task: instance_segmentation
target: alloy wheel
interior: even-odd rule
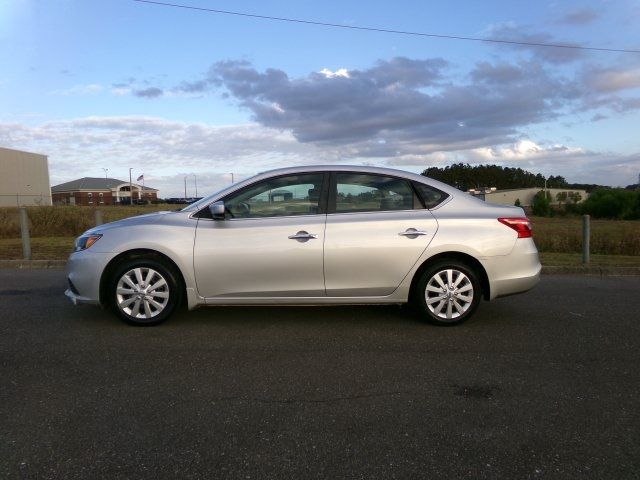
[[[439,271],[432,276],[427,283],[425,290],[425,297],[426,305],[430,312],[444,322],[450,321],[454,321],[466,312],[472,305],[474,298],[474,289],[471,280],[466,274],[459,270],[452,268],[448,268]]]
[[[148,267],[137,267],[128,271],[121,276],[117,283],[116,290],[116,305],[122,312],[131,317],[138,319],[152,319],[161,313],[168,306],[170,295],[169,285],[166,279],[157,271]]]

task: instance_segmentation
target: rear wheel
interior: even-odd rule
[[[156,325],[166,320],[173,312],[180,302],[181,294],[178,278],[173,269],[154,259],[134,259],[123,263],[116,271],[112,279],[110,295],[111,306],[118,315],[127,323],[138,326],[149,326]]]
[[[460,324],[472,316],[479,304],[482,295],[480,282],[475,271],[467,265],[459,261],[445,259],[433,264],[424,271],[417,285],[416,294],[416,302],[422,314],[426,316],[426,320],[433,324],[447,326]]]

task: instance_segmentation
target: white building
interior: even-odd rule
[[[43,155],[0,147],[0,206],[21,206],[48,205],[52,204],[47,155]]]
[[[518,199],[521,206],[531,206],[535,195],[542,189],[538,187],[532,188],[496,190],[479,194],[480,197],[484,196],[484,200],[490,203],[513,206]],[[582,202],[588,198],[588,193],[584,190],[564,188],[546,188],[551,197],[551,204],[555,205],[564,204],[572,202],[571,197],[576,194],[579,195],[578,203]],[[563,200],[558,200],[558,194],[567,193]]]

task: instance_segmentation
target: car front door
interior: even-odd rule
[[[329,175],[321,172],[281,176],[257,182],[229,195],[224,200],[228,214],[226,220],[199,218],[194,246],[194,267],[198,292],[206,298],[235,297],[241,298],[298,297],[324,297],[323,254],[324,233],[326,217],[326,194],[322,194]]]
[[[390,294],[396,289],[427,247],[437,230],[437,222],[429,210],[424,208],[408,180],[384,175],[343,172],[332,173],[330,201],[325,233],[325,282],[327,296],[340,297],[384,296]]]

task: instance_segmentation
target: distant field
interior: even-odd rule
[[[31,239],[32,260],[58,260],[68,258],[73,249],[75,237],[36,237]],[[13,239],[0,239],[0,260],[23,259],[22,245],[20,237]]]
[[[640,221],[595,220],[591,219],[591,229],[590,250],[592,254],[611,255],[619,255],[640,256]],[[531,217],[533,225],[535,242],[540,252],[573,253],[580,253],[582,249],[582,217],[553,218]]]
[[[95,207],[63,206],[59,207],[28,207],[33,257],[37,259],[55,259],[66,258],[72,249],[74,237],[95,225]],[[634,265],[635,257],[640,261],[640,221],[626,221],[592,220],[591,251],[594,263],[597,258],[609,265],[615,264]],[[545,254],[580,254],[582,247],[582,218],[548,218],[532,217],[534,229],[534,238],[545,264],[565,264],[574,262],[580,256],[550,256]],[[0,208],[0,259],[22,258],[18,208]],[[102,208],[104,223],[132,216],[164,210],[176,210],[176,205],[151,205],[147,206],[136,206],[106,207]]]
[[[49,207],[27,207],[28,214],[30,221],[30,232],[33,237],[53,237],[76,236],[95,225],[95,213],[96,207],[72,206],[53,206]],[[124,218],[158,211],[178,209],[176,205],[159,204],[161,205],[131,206],[110,206],[98,208],[102,211],[104,223],[110,222]],[[15,207],[1,207],[0,212],[0,238],[15,238],[20,237],[19,209]]]

